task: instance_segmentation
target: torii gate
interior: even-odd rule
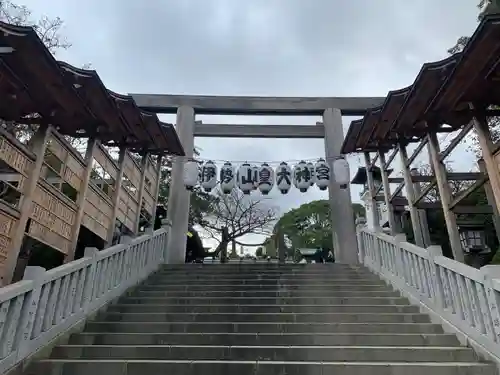
[[[325,157],[330,161],[340,156],[344,138],[342,123],[342,115],[353,116],[363,116],[367,109],[382,104],[384,98],[342,97],[248,97],[168,95],[131,94],[138,106],[145,110],[156,113],[176,113],[176,129],[188,159],[193,157],[194,137],[287,138],[325,138]],[[357,264],[357,246],[354,223],[351,219],[353,214],[349,187],[342,189],[332,180],[329,187],[329,198],[332,214],[332,234],[336,260],[342,263]],[[183,185],[183,168],[184,160],[178,159],[174,160],[167,218],[173,223],[168,243],[168,263],[183,263],[185,258],[186,236],[190,198],[189,193]],[[195,120],[195,114],[226,115],[271,115],[294,116],[322,116],[323,120],[315,125],[248,125],[226,124],[205,124]]]

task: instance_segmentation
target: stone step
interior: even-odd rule
[[[313,285],[309,284],[291,285],[249,285],[245,286],[241,285],[211,285],[207,284],[189,285],[178,285],[147,284],[139,287],[137,291],[160,291],[165,293],[176,292],[187,292],[191,293],[198,292],[204,293],[209,292],[217,292],[215,293],[228,292],[238,293],[247,292],[265,292],[267,293],[279,291],[305,291],[310,292],[333,291],[394,291],[389,286],[382,284],[357,284],[351,285],[347,284],[325,285]]]
[[[339,272],[333,271],[326,271],[322,273],[288,272],[253,272],[249,273],[237,272],[226,273],[222,272],[204,272],[158,272],[149,276],[152,277],[173,278],[196,279],[212,279],[216,278],[229,279],[277,279],[281,278],[290,279],[305,279],[326,278],[326,279],[335,278],[364,277],[373,278],[377,276],[367,271],[343,271]]]
[[[198,323],[209,322],[217,323],[220,322],[237,322],[293,323],[429,323],[430,319],[428,315],[419,313],[375,313],[367,312],[354,314],[350,313],[271,313],[264,312],[256,313],[119,313],[107,312],[99,315],[99,320],[103,320],[113,322],[126,322],[149,323],[158,322],[162,323],[175,322],[194,322]]]
[[[356,314],[365,312],[378,313],[419,313],[418,306],[404,305],[304,305],[270,305],[245,305],[227,304],[217,305],[213,304],[195,305],[157,304],[116,304],[108,307],[107,312],[144,313],[242,313],[254,313],[264,312],[271,313],[328,313],[339,312]]]
[[[189,305],[212,304],[217,305],[231,303],[235,304],[254,305],[270,304],[281,305],[292,305],[305,304],[310,305],[319,304],[334,305],[338,304],[353,305],[372,305],[376,304],[387,305],[394,305],[409,304],[408,299],[401,297],[395,297],[363,296],[353,297],[349,296],[345,297],[311,297],[307,296],[297,297],[298,296],[290,297],[231,297],[227,298],[221,297],[208,297],[204,296],[190,297],[148,297],[128,296],[120,298],[119,303],[126,304],[176,304]]]
[[[290,277],[284,278],[277,277],[257,279],[258,278],[242,278],[238,279],[232,278],[215,277],[211,278],[195,278],[173,277],[169,278],[165,277],[151,277],[147,279],[145,285],[157,284],[162,285],[170,285],[174,286],[179,285],[201,285],[205,284],[216,285],[225,285],[229,284],[234,285],[271,285],[275,286],[280,285],[294,285],[315,284],[344,284],[361,282],[362,283],[382,282],[379,278],[374,277],[362,276],[357,277],[351,276],[341,276],[337,277],[331,277],[325,278],[321,277],[303,278]]]
[[[264,290],[244,291],[165,291],[143,291],[139,289],[132,295],[139,297],[150,297],[163,298],[168,297],[172,298],[181,297],[194,297],[221,298],[227,298],[242,297],[255,298],[270,297],[274,298],[289,297],[316,297],[320,298],[337,297],[399,297],[400,293],[396,291],[386,290],[355,290],[351,291],[335,290],[288,290],[268,291]]]
[[[337,280],[333,282],[323,282],[320,280],[309,281],[306,283],[295,280],[291,283],[265,284],[256,283],[254,284],[228,283],[212,283],[208,284],[200,282],[191,282],[186,284],[170,281],[167,283],[151,282],[149,280],[141,285],[148,288],[152,286],[168,290],[177,289],[181,288],[186,289],[197,289],[214,288],[215,290],[219,289],[234,288],[244,288],[250,290],[257,289],[264,289],[280,287],[281,288],[296,288],[306,285],[312,288],[337,288],[343,286],[361,286],[365,285],[370,286],[389,286],[381,280],[358,280],[346,279],[344,280]]]
[[[94,346],[65,345],[56,347],[52,352],[51,358],[60,359],[127,359],[134,360],[138,359],[149,360],[225,360],[248,361],[252,360],[265,361],[330,361],[363,362],[399,362],[402,358],[414,362],[472,362],[478,359],[470,348],[456,347],[391,347],[367,346],[246,346],[184,345],[127,346],[123,345],[115,346],[93,345]]]
[[[438,363],[434,362],[416,362],[412,363],[400,362],[331,362],[297,361],[293,362],[271,361],[219,361],[207,360],[203,361],[181,360],[111,360],[107,359],[99,360],[78,359],[74,360],[64,360],[49,359],[36,362],[26,370],[25,375],[125,375],[165,374],[180,375],[219,374],[260,375],[292,374],[297,375],[301,374],[316,375],[328,374],[343,375],[481,375],[496,375],[496,369],[492,364],[457,362]]]
[[[70,336],[69,344],[76,345],[207,345],[242,345],[253,346],[288,345],[297,343],[302,345],[363,346],[460,346],[457,336],[449,334],[405,334],[395,333],[391,334],[375,333],[337,333],[333,334],[317,333],[312,334],[308,333],[269,334],[261,333],[214,333],[208,334],[196,333],[90,333],[84,332]]]
[[[185,264],[176,266],[174,265],[166,265],[160,268],[160,272],[217,272],[221,273],[229,271],[238,272],[245,270],[253,272],[268,272],[288,270],[305,273],[310,272],[325,272],[335,270],[355,270],[367,271],[367,269],[360,265],[351,265],[338,263],[310,264],[295,264],[257,263],[236,263],[232,262],[227,264]]]
[[[121,321],[117,322],[93,321],[86,324],[86,332],[112,332],[135,333],[256,333],[316,333],[320,332],[329,333],[419,333],[423,334],[430,333],[444,333],[441,325],[426,323],[305,323],[247,322],[125,322]]]

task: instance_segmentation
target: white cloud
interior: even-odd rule
[[[73,45],[71,49],[59,53],[58,57],[78,66],[90,61],[109,88],[121,92],[234,95],[311,96],[382,96],[390,90],[406,86],[412,82],[422,63],[442,58],[460,35],[469,34],[475,29],[477,10],[473,0],[426,0],[412,1],[390,0],[360,0],[356,1],[322,0],[307,1],[299,0],[151,0],[147,1],[99,0],[72,1],[54,0],[23,0],[37,15],[61,16],[66,22],[64,31]],[[318,157],[322,156],[322,140],[235,140],[197,139],[196,144],[202,148],[204,157],[217,159],[266,161]],[[317,191],[305,195],[294,191],[287,196],[271,195],[283,210],[311,200],[327,197]],[[453,158],[462,165],[467,165],[465,153],[458,153]],[[262,124],[286,121],[262,117],[257,120]],[[222,117],[217,121],[230,122],[236,120]],[[354,173],[356,158],[351,158],[351,166]],[[313,125],[317,119],[302,119]],[[344,129],[348,126],[350,119],[344,119]],[[353,196],[357,201],[358,193],[353,188]]]

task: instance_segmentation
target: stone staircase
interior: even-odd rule
[[[183,375],[207,374],[270,375],[298,374],[319,375],[328,373],[339,375],[496,375],[496,367],[480,360],[472,349],[460,346],[456,336],[444,333],[441,326],[430,323],[429,318],[365,268],[342,265],[302,265],[242,264],[165,266],[130,294],[126,295],[87,325],[82,333],[74,334],[67,344],[55,347],[49,358],[32,363],[24,373],[30,375],[152,375],[160,374]]]

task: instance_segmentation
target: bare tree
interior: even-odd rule
[[[216,249],[211,255],[216,255],[227,248],[228,243],[233,243],[234,248],[237,242],[236,239],[248,234],[267,234],[271,233],[273,224],[277,218],[277,213],[275,209],[267,205],[262,200],[257,199],[253,196],[243,194],[239,189],[233,189],[230,194],[225,194],[218,189],[215,194],[215,198],[211,204],[211,208],[205,224],[204,228],[210,237],[220,242]]]
[[[18,25],[29,26],[33,27],[47,48],[54,54],[60,49],[68,49],[71,45],[61,33],[61,29],[65,21],[58,17],[52,18],[44,16],[37,20],[32,19],[32,11],[23,5],[18,5],[8,0],[2,0],[0,3],[0,20],[11,24]]]
[[[460,203],[464,205],[487,205],[488,202],[484,185],[473,192]],[[466,180],[449,180],[448,183],[453,198],[456,197],[473,185],[476,181]],[[421,202],[434,203],[441,201],[439,192],[437,186],[434,186],[426,195]],[[473,218],[479,220],[491,220],[491,216],[482,214],[458,214],[457,218],[462,219],[469,219]],[[429,164],[420,164],[417,169],[421,175],[429,176],[434,175],[432,168]],[[453,169],[450,161],[444,165],[447,172],[452,173]],[[421,183],[421,190],[425,189],[431,182]]]
[[[477,8],[479,12],[477,17],[479,22],[485,15],[497,13],[500,13],[500,1],[496,0],[478,0]],[[488,122],[493,142],[498,142],[500,139],[500,117],[495,116],[488,118]],[[454,46],[446,51],[450,54],[455,54],[463,51],[470,39],[470,36],[460,36]],[[481,157],[481,149],[475,131],[472,135],[470,149],[477,157]],[[499,108],[491,108],[495,110]]]

